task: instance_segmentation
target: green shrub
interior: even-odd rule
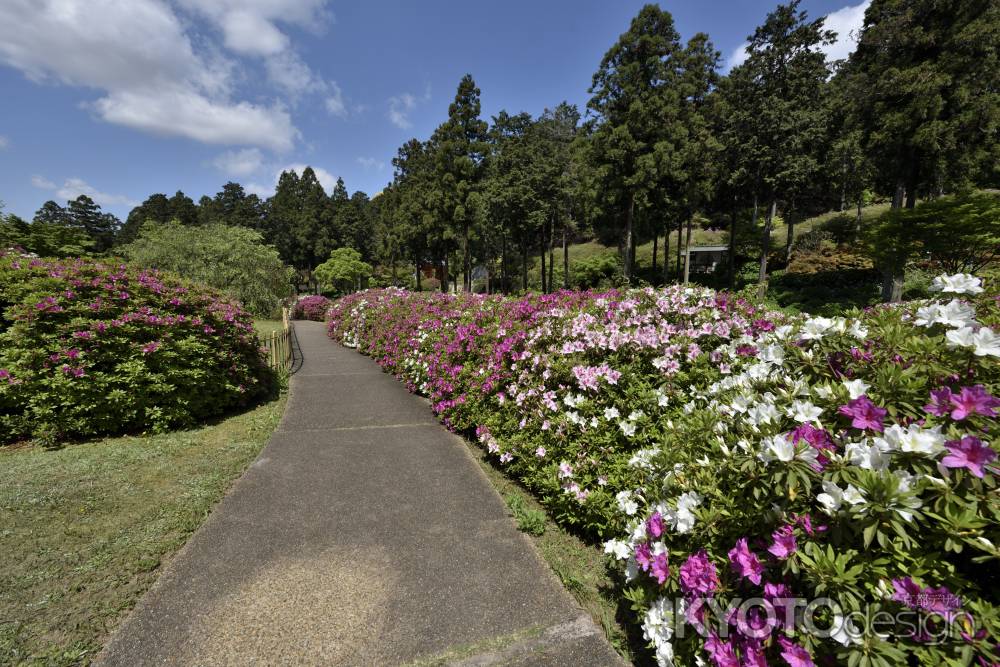
[[[238,300],[252,313],[263,318],[274,317],[279,311],[281,301],[292,293],[292,269],[284,265],[275,249],[264,244],[262,236],[257,232],[246,228],[221,225],[187,226],[175,222],[164,224],[148,223],[143,226],[140,235],[134,242],[122,247],[121,251],[130,260],[143,267],[173,272],[183,277],[221,290]]]
[[[9,256],[0,258],[0,305],[4,310],[3,330],[0,334],[0,444],[32,436],[49,440],[151,430],[158,431],[192,424],[248,404],[273,388],[273,376],[265,365],[249,315],[218,291],[133,266],[81,260],[43,260]]]

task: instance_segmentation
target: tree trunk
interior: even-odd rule
[[[758,296],[762,299],[766,295],[767,289],[767,263],[770,244],[770,236],[773,219],[776,213],[776,200],[772,200],[766,217],[764,230],[762,238],[762,251],[760,259]]]
[[[787,232],[785,248],[785,262],[786,266],[791,260],[792,248],[794,240],[794,228],[795,224],[794,217],[794,203],[789,206],[786,216]]]
[[[415,279],[416,285],[417,292],[422,291],[422,288],[421,263],[418,254],[418,258],[415,263],[416,269]]]
[[[541,289],[543,294],[547,293],[546,272],[546,259],[545,236],[545,226],[543,223],[540,244],[540,267]]]
[[[562,245],[563,253],[563,270],[564,274],[563,281],[563,287],[568,290],[570,286],[569,267],[569,257],[568,234],[568,229],[564,224],[563,231]]]
[[[526,234],[523,234],[521,239],[522,251],[522,288],[525,293],[528,289],[528,251]]]
[[[664,238],[663,261],[663,268],[662,272],[664,285],[669,284],[670,280],[669,264],[670,248],[670,231],[668,226],[665,222],[664,227]]]
[[[637,272],[638,268],[636,260],[636,255],[637,235],[633,232],[631,241],[630,252],[630,261],[632,268],[633,275]]]
[[[728,257],[728,278],[730,290],[735,290],[735,262],[736,248],[735,244],[736,240],[737,218],[738,217],[737,208],[734,200],[731,214]]]
[[[553,280],[554,272],[554,259],[553,255],[554,235],[554,229],[555,221],[554,218],[550,223],[548,239],[548,252],[549,256],[548,273],[548,287],[550,292],[554,291],[554,284]]]
[[[500,292],[507,293],[509,289],[508,283],[507,262],[507,237],[505,231],[501,236],[502,243],[501,252],[501,265]]]
[[[654,231],[653,237],[652,258],[652,282],[655,284],[657,280],[658,238],[658,231]]]
[[[858,195],[857,204],[857,208],[855,226],[855,230],[856,234],[860,234],[862,230],[862,220],[863,198],[863,193]]]
[[[686,250],[683,283],[687,285],[689,281],[691,256],[690,255],[691,241],[693,222],[693,213],[688,216],[686,239]]]
[[[904,260],[898,260],[894,258],[889,260],[887,264],[882,271],[883,275],[882,296],[883,302],[889,303],[901,301],[902,293],[905,272]],[[903,182],[898,180],[892,202],[892,210],[903,208],[904,196],[908,197],[906,203],[909,208],[909,195],[913,193],[913,188],[908,193]]]
[[[440,286],[443,293],[448,293],[449,289],[449,269],[448,254],[446,249],[443,254],[443,272],[441,284]]]
[[[632,245],[634,206],[634,195],[630,194],[627,208],[623,247],[624,254],[623,271],[624,277],[627,284],[631,284],[632,273],[631,250]]]
[[[467,221],[463,225],[463,290],[471,293],[471,258],[469,234],[469,225]]]
[[[683,277],[682,273],[683,271],[682,264],[682,244],[683,223],[679,221],[678,224],[677,236],[676,265],[676,279],[679,283]]]

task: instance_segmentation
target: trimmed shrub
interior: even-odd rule
[[[327,312],[332,302],[327,297],[320,295],[301,296],[292,308],[292,318],[298,320],[324,321]]]
[[[659,664],[991,665],[1000,660],[1000,512],[997,441],[1000,406],[1000,302],[969,275],[939,276],[930,287],[944,298],[853,312],[849,318],[790,316],[766,311],[739,297],[691,287],[545,295],[519,298],[411,294],[397,290],[370,291],[341,299],[330,309],[330,336],[371,356],[415,391],[424,393],[447,426],[475,436],[500,467],[532,489],[559,521],[606,540],[605,549],[621,571],[623,607],[630,606]],[[802,606],[816,599],[827,599],[808,620],[803,622]],[[737,611],[747,599],[761,602]]]
[[[251,403],[274,388],[274,378],[264,361],[249,315],[220,292],[170,276],[128,265],[79,260],[41,260],[12,256],[0,257],[0,304],[4,317],[0,322],[0,443],[31,437],[52,440],[185,427]]]

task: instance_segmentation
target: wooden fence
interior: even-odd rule
[[[265,348],[269,367],[280,373],[287,373],[291,369],[294,359],[292,339],[292,332],[288,309],[284,308],[282,312],[282,329],[262,336],[263,347]]]

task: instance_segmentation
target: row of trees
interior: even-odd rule
[[[811,20],[794,0],[773,10],[749,38],[746,60],[723,77],[718,53],[704,33],[682,41],[668,12],[647,4],[603,58],[593,78],[586,118],[566,102],[536,117],[502,111],[487,123],[480,119],[480,92],[471,76],[463,77],[447,118],[427,140],[412,139],[397,151],[394,180],[374,203],[378,259],[394,269],[399,260],[420,264],[431,259],[471,288],[474,265],[486,267],[490,289],[527,288],[528,254],[540,255],[542,289],[553,289],[553,248],[584,229],[619,246],[624,281],[634,280],[636,242],[654,241],[653,280],[669,280],[670,234],[677,232],[678,278],[684,278],[680,254],[697,215],[729,228],[731,241],[747,231],[760,233],[758,278],[766,285],[773,222],[780,213],[788,228],[783,257],[791,253],[795,224],[805,216],[835,208],[859,207],[868,192],[889,198],[894,208],[914,207],[919,200],[997,183],[1000,151],[996,133],[1000,119],[1000,7],[989,0],[874,0],[867,12],[856,50],[846,61],[828,64],[821,49],[837,37],[818,20]],[[900,298],[903,267],[890,260],[882,261],[885,300]],[[656,267],[659,239],[664,238],[662,276]],[[563,253],[562,278],[569,280],[568,254]],[[462,266],[448,266],[453,256]]]

